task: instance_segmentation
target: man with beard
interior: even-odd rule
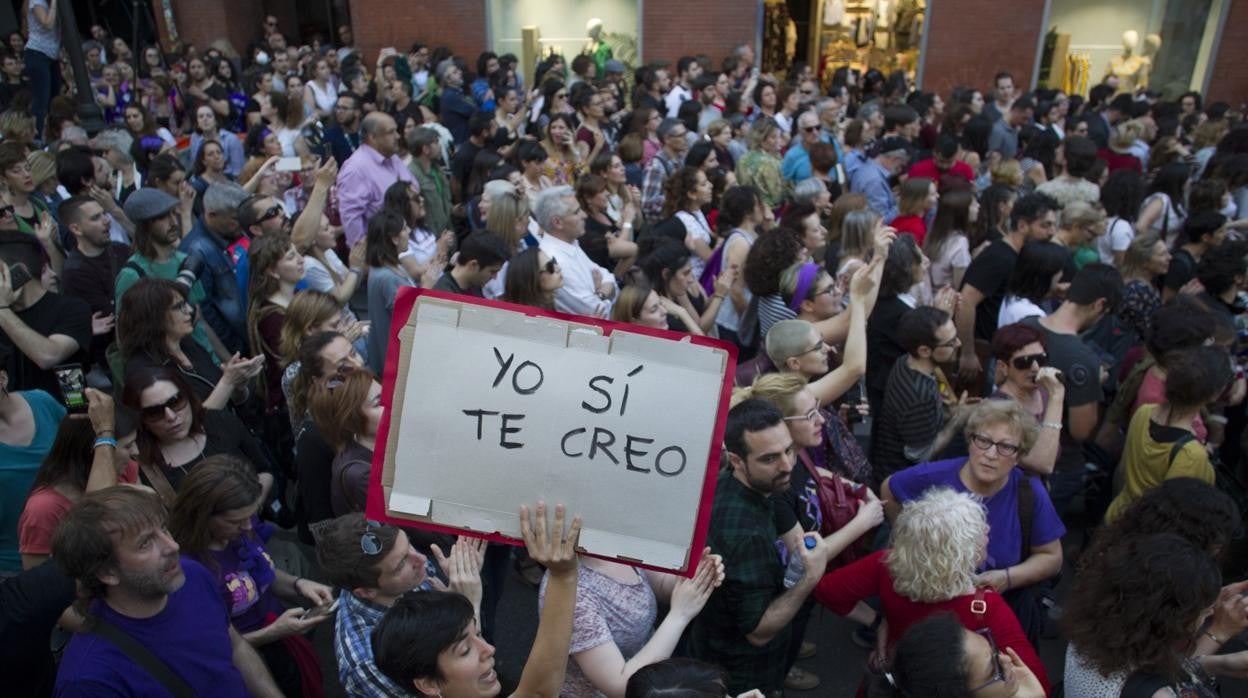
[[[215,576],[196,561],[179,558],[179,547],[165,528],[167,515],[155,493],[121,485],[87,494],[70,510],[53,540],[54,558],[70,577],[75,578],[88,599],[85,631],[75,635],[67,646],[56,682],[56,695],[64,697],[110,695],[139,696],[178,694],[229,696],[281,696],[259,653],[232,628]]]
[[[135,224],[134,253],[117,273],[115,288],[115,305],[121,310],[121,300],[127,290],[143,277],[151,277],[171,280],[188,288],[188,301],[196,308],[197,320],[191,336],[208,351],[216,353],[222,360],[228,359],[230,354],[198,313],[198,306],[206,299],[206,293],[197,278],[201,261],[177,249],[181,238],[178,208],[180,201],[157,188],[140,188],[128,198],[124,206],[125,215]]]
[[[112,340],[115,317],[115,279],[117,271],[123,268],[132,251],[128,245],[109,239],[110,219],[100,204],[89,196],[77,195],[62,202],[59,211],[60,220],[76,240],[76,248],[68,253],[62,273],[61,287],[65,294],[86,301],[92,309],[94,329],[101,332],[93,335],[91,346],[92,364],[101,367],[106,366],[105,350]]]
[[[690,627],[690,650],[694,657],[724,666],[729,670],[728,693],[734,695],[756,688],[768,696],[783,692],[794,618],[820,578],[828,562],[829,549],[820,543],[811,550],[799,544],[788,555],[800,554],[806,573],[790,589],[783,586],[785,564],[774,543],[781,537],[774,522],[775,494],[787,489],[796,460],[794,442],[778,408],[765,400],[753,398],[742,401],[729,412],[723,440],[730,468],[720,473],[713,503],[707,545],[724,559],[727,576]]]

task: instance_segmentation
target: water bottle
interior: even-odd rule
[[[805,568],[799,549],[794,549],[790,554],[784,577],[784,586],[786,589],[791,588],[797,584],[805,575]],[[812,550],[817,546],[818,542],[815,538],[804,536],[802,540],[807,550]]]

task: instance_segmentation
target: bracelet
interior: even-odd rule
[[[117,442],[114,438],[108,437],[99,437],[94,441],[93,450],[102,446],[108,446],[113,448],[117,448]]]
[[[304,578],[300,577],[296,577],[292,584],[293,589],[297,593],[302,593],[298,589],[298,582],[303,581]]]
[[[1209,631],[1207,630],[1203,632],[1205,636],[1212,640],[1220,646],[1225,642]]]
[[[1006,590],[1012,589],[1012,581],[1010,573],[1010,568],[1008,567],[1004,569],[1007,579],[1007,583]]]
[[[723,295],[713,294],[711,299],[718,299],[722,301],[726,297]]]
[[[1042,422],[1040,426],[1043,428],[1046,428],[1060,431],[1062,428],[1062,424],[1059,422]]]

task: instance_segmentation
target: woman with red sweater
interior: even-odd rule
[[[892,547],[825,574],[814,591],[816,601],[842,616],[850,612],[857,602],[878,595],[883,616],[887,624],[888,652],[909,627],[937,612],[952,612],[969,631],[989,630],[999,649],[1012,649],[1043,685],[1046,695],[1051,691],[1048,676],[1034,647],[1030,644],[1007,602],[995,590],[975,588],[976,569],[986,553],[988,529],[984,508],[968,495],[938,488],[905,505],[893,528]]]
[[[908,178],[901,186],[899,200],[899,214],[891,224],[897,231],[898,235],[907,233],[912,235],[919,246],[923,244],[927,231],[927,214],[936,208],[940,196],[935,182],[927,177]]]

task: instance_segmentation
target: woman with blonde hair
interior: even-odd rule
[[[1135,330],[1139,338],[1145,339],[1149,336],[1153,314],[1162,304],[1162,298],[1157,288],[1157,282],[1169,269],[1171,258],[1170,251],[1157,233],[1147,232],[1135,237],[1125,252],[1120,269],[1124,283],[1123,300],[1118,313],[1120,319],[1128,326]]]
[[[1118,170],[1125,169],[1143,173],[1143,166],[1139,158],[1131,153],[1132,146],[1145,134],[1145,127],[1142,121],[1133,119],[1118,123],[1110,135],[1108,148],[1098,150],[1098,157],[1105,161],[1110,174]]]
[[[771,209],[776,209],[784,202],[786,187],[782,172],[780,153],[786,138],[776,122],[769,118],[760,118],[753,123],[748,133],[749,151],[737,162],[735,172],[738,184],[744,186],[753,186],[758,189],[766,206]]]
[[[301,366],[298,358],[301,346],[307,337],[322,332],[341,332],[350,342],[355,342],[364,335],[366,324],[344,315],[344,306],[330,294],[312,290],[306,290],[297,294],[287,308],[281,329],[279,347],[283,371],[281,382],[281,389],[287,405],[291,405],[292,383]],[[295,414],[293,409],[290,414],[292,429],[296,429],[304,418],[304,414]]]
[[[1029,477],[1018,467],[1022,456],[1030,452],[1039,437],[1040,425],[1026,407],[1014,400],[987,400],[972,408],[963,431],[969,450],[969,457],[922,463],[890,475],[881,486],[881,497],[890,518],[897,518],[900,507],[936,489],[948,488],[974,496],[983,504],[990,527],[987,537],[987,555],[975,569],[977,585],[994,589],[1007,599],[1031,641],[1037,640],[1044,623],[1039,586],[1060,572],[1063,559],[1061,537],[1066,531],[1043,484],[1038,478]],[[1029,525],[1020,524],[1021,518],[1029,518]]]
[[[1098,203],[1090,203],[1082,201],[1069,202],[1061,211],[1059,229],[1051,241],[1068,249],[1076,269],[1100,260],[1100,255],[1096,247],[1096,240],[1105,233],[1107,216],[1103,207]]]
[[[911,626],[939,612],[952,612],[965,628],[991,636],[997,647],[1014,651],[1037,677],[1048,693],[1049,683],[1046,670],[1006,601],[993,588],[982,586],[976,571],[988,556],[989,526],[984,507],[970,495],[941,487],[929,490],[922,496],[906,504],[894,521],[890,547],[824,575],[813,592],[815,601],[844,616],[859,602],[878,595],[881,613],[888,624],[889,651]]]

